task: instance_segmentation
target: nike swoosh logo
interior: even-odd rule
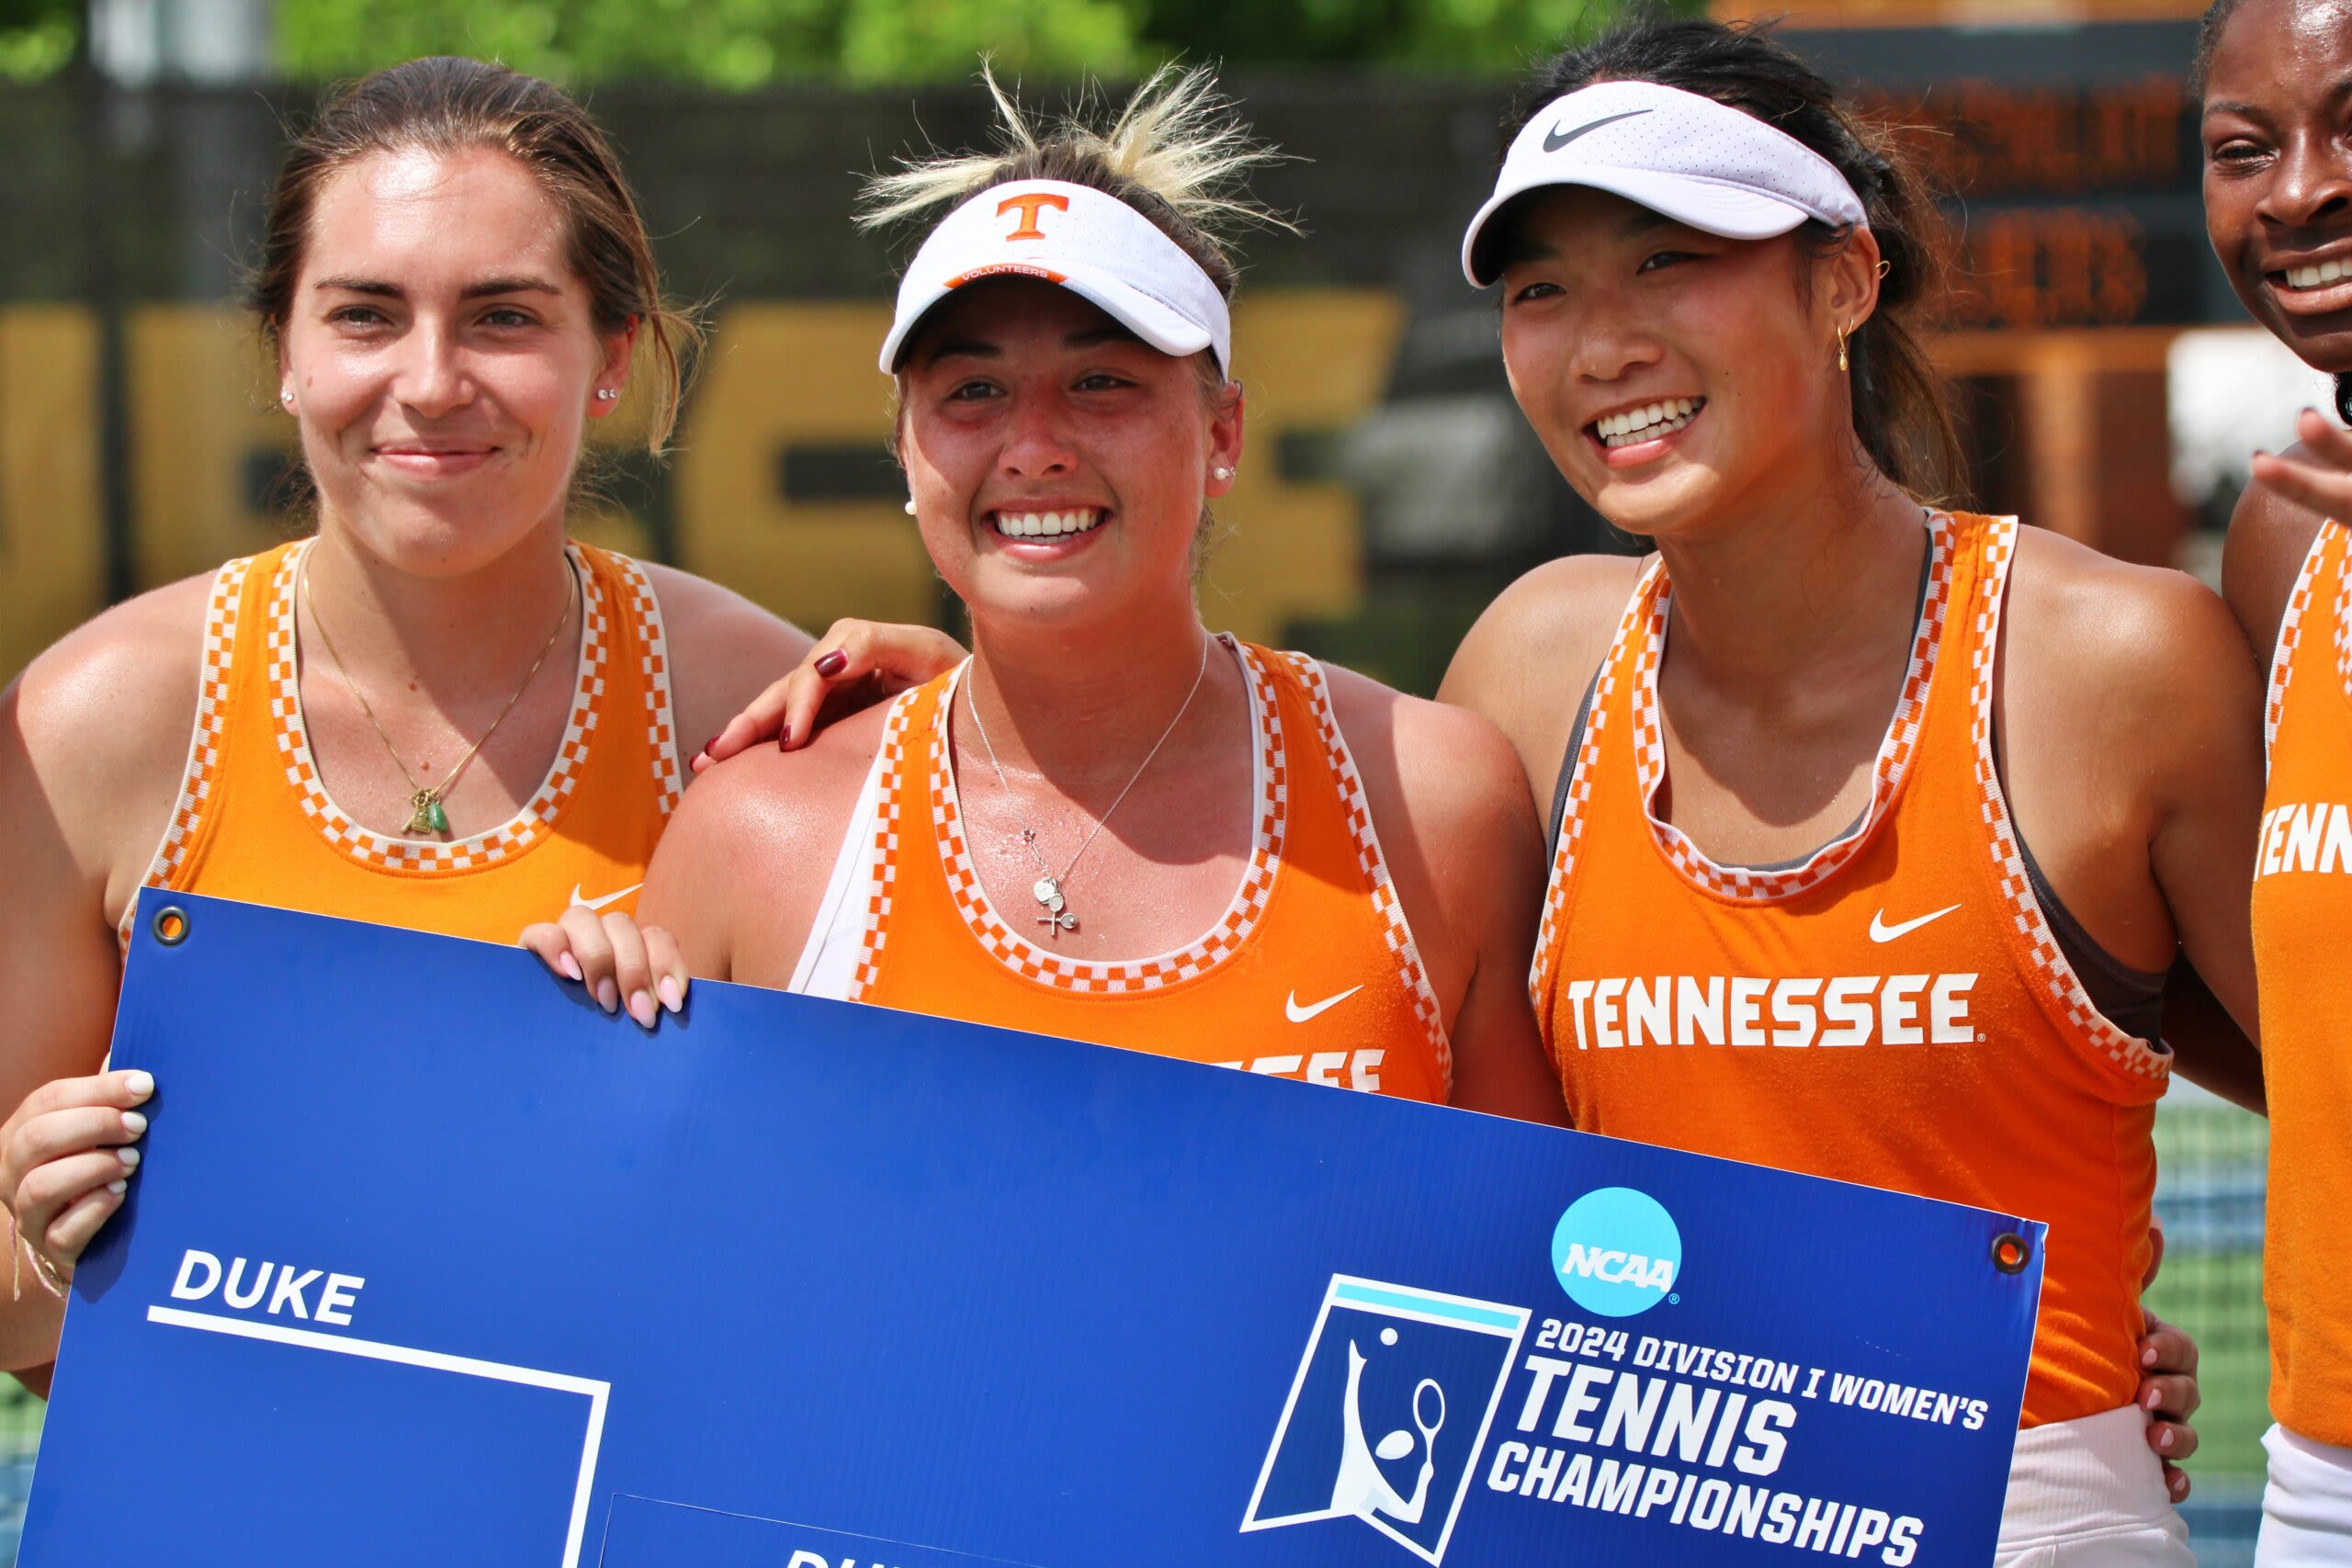
[[[1301,1024],[1308,1021],[1353,995],[1363,987],[1360,985],[1303,1008],[1297,1003],[1295,989],[1288,994],[1285,1003],[1285,1015],[1293,1024]]]
[[[1876,943],[1884,943],[1897,939],[1919,929],[1960,908],[1961,905],[1956,903],[1907,921],[1891,926],[1884,923],[1883,908],[1874,915],[1870,929],[1870,939]]]
[[[1601,127],[1624,119],[1651,112],[1646,108],[1608,116],[1589,122],[1573,130],[1563,133],[1555,127],[1545,134],[1542,149],[1547,152],[1556,151],[1581,137]]]
[[[637,891],[642,886],[641,883],[594,899],[583,897],[580,885],[576,884],[571,896],[571,906],[584,908],[592,911],[598,911]]]

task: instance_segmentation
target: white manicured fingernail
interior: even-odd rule
[[[662,1004],[669,1011],[675,1013],[681,1010],[683,1003],[683,991],[675,977],[664,976],[659,983],[658,989]]]
[[[134,1147],[122,1147],[115,1151],[119,1161],[125,1168],[135,1168],[141,1163],[141,1152]]]
[[[609,978],[600,981],[595,989],[596,999],[601,1009],[609,1014],[617,1010],[619,999],[616,983]]]
[[[652,995],[641,989],[631,993],[628,1001],[628,1014],[643,1028],[650,1030],[655,1026],[658,1015]]]
[[[154,1088],[154,1081],[151,1074],[143,1070],[134,1070],[128,1076],[127,1086],[130,1092],[136,1097],[143,1099],[152,1094]]]
[[[134,1138],[143,1135],[149,1125],[148,1120],[143,1114],[134,1111],[124,1111],[121,1116],[121,1122],[126,1134]]]
[[[118,1179],[107,1184],[107,1190],[117,1195],[120,1195],[127,1191],[127,1179]]]
[[[2168,1428],[2160,1434],[2159,1440],[2159,1447],[2165,1450],[2170,1450],[2175,1445],[2175,1433]]]
[[[582,978],[582,972],[576,959],[567,951],[560,955],[557,967],[570,979],[577,983]]]

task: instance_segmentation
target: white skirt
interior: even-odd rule
[[[2066,1422],[2048,1424],[2019,1431],[2007,1492],[1995,1568],[2195,1568],[2185,1523],[2171,1505],[2164,1484],[2160,1461],[2144,1439],[2148,1416],[2135,1404]]]
[[[2263,1438],[2269,1469],[2255,1558],[2256,1568],[2339,1568],[2352,1562],[2352,1450],[2319,1442],[2274,1425]]]

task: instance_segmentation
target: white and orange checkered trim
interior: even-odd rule
[[[1610,649],[1599,670],[1547,881],[1529,986],[1540,1017],[1549,1018],[1549,998],[1556,969],[1557,938],[1572,886],[1573,876],[1598,773],[1600,756],[1620,667],[1620,650],[1629,646],[1644,621],[1664,564],[1660,558],[1653,556],[1638,577]]]
[[[2327,560],[2345,532],[2338,525],[2324,522],[2318,529],[2300,568],[2285,608],[2268,672],[2265,717],[2266,764],[2277,737],[2305,619]],[[2346,615],[2342,592],[2336,602],[2336,633],[2339,670],[2345,669]],[[2347,677],[2347,691],[2352,691],[2352,677]]]
[[[645,688],[649,746],[657,789],[656,806],[665,818],[675,809],[684,785],[684,773],[680,761],[663,624],[650,578],[637,560],[615,552],[605,553],[628,587],[635,636]]]
[[[1452,1093],[1453,1058],[1442,1006],[1430,984],[1399,897],[1388,872],[1360,773],[1336,718],[1327,679],[1319,663],[1303,653],[1280,654],[1306,691],[1329,765],[1340,788],[1342,808],[1387,946],[1397,963],[1400,980],[1416,1015],[1426,1031],[1449,1100]]]
[[[1229,907],[1207,934],[1184,949],[1141,960],[1102,962],[1072,959],[1041,949],[1007,925],[989,898],[970,853],[950,747],[949,722],[969,660],[953,674],[937,707],[929,739],[929,788],[934,836],[954,900],[975,938],[1003,968],[1036,984],[1084,994],[1111,995],[1147,993],[1207,975],[1244,945],[1259,928],[1281,862],[1289,799],[1283,738],[1273,686],[1251,649],[1222,637],[1241,665],[1251,695],[1261,793],[1250,860]]]
[[[1916,752],[1939,651],[1951,590],[1954,520],[1946,513],[1930,513],[1928,581],[1896,708],[1874,761],[1869,807],[1852,828],[1823,846],[1797,866],[1773,870],[1722,865],[1709,858],[1683,831],[1657,817],[1655,806],[1667,772],[1657,683],[1668,623],[1672,588],[1661,571],[1653,575],[1651,602],[1640,629],[1633,678],[1632,725],[1637,786],[1646,819],[1660,851],[1686,881],[1729,901],[1755,903],[1784,899],[1820,885],[1853,858],[1890,816]]]
[[[301,562],[311,545],[308,540],[282,557],[273,588],[266,642],[270,705],[277,746],[300,808],[330,847],[358,863],[381,870],[419,874],[458,874],[512,859],[548,837],[576,789],[605,694],[612,606],[576,545],[566,550],[580,589],[583,625],[573,707],[549,773],[523,809],[501,826],[463,840],[448,841],[409,840],[384,835],[354,821],[327,794],[307,739],[301,710],[295,602]]]
[[[250,562],[250,558],[230,561],[216,572],[208,603],[194,723],[179,795],[142,886],[167,888],[181,871],[206,807],[216,790],[221,761],[220,745],[228,701],[230,674],[243,588]],[[136,898],[125,908],[118,930],[119,939],[127,953]]]
[[[2338,525],[2329,524],[2325,529],[2337,536],[2337,547],[2332,552],[2336,591],[2334,605],[2334,633],[2339,686],[2348,699],[2352,699],[2352,559],[2347,559],[2344,536]]]
[[[2142,1077],[2163,1080],[2170,1072],[2170,1054],[2115,1026],[2093,1003],[2051,929],[2029,875],[2009,814],[1996,762],[1994,728],[1996,668],[2007,573],[2014,559],[2018,525],[2015,517],[1990,518],[1977,543],[1981,558],[1975,573],[1971,645],[1971,729],[1973,769],[1997,886],[2015,913],[2017,932],[2028,961],[2024,971],[2079,1041],[2117,1066]]]
[[[880,763],[873,831],[873,873],[868,886],[864,933],[854,971],[845,1000],[864,1001],[879,980],[879,961],[887,938],[901,844],[900,803],[911,710],[922,689],[916,688],[899,694],[888,714],[879,752]]]

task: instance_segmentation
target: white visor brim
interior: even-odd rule
[[[1026,277],[1067,288],[1098,307],[1151,347],[1177,357],[1210,351],[1222,373],[1230,373],[1230,316],[1223,295],[1201,265],[1140,212],[1104,192],[1062,182],[1021,181],[989,188],[968,199],[933,230],[901,278],[893,321],[877,356],[882,373],[895,375],[914,333],[932,310],[960,287],[999,277]]]

